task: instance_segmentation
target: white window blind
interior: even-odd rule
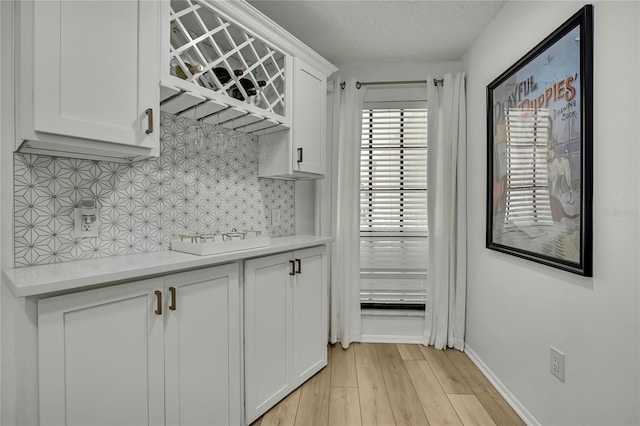
[[[362,115],[362,131],[360,177],[360,240],[361,302],[364,307],[394,307],[424,305],[427,268],[427,108],[365,108]]]
[[[538,110],[513,108],[506,111],[507,145],[507,174],[505,219],[507,223],[521,228],[549,224],[552,220],[549,193],[547,155],[548,145],[550,141],[550,119],[548,110],[544,109]]]

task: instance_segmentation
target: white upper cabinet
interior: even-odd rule
[[[326,78],[338,69],[244,1],[222,2],[207,1],[187,2],[179,0],[162,2],[161,107],[163,111],[201,120],[207,123],[256,135],[262,144],[259,162],[259,176],[289,179],[324,177],[325,167]]]
[[[326,79],[336,68],[245,1],[126,0],[122,1],[25,0],[15,3],[16,19],[15,36],[16,149],[22,152],[115,161],[130,161],[159,155],[159,109],[260,136],[265,140],[273,133],[283,146],[272,143],[260,176],[290,179],[323,177],[324,172]]]
[[[293,159],[292,167],[294,171],[312,173],[320,175],[325,175],[326,111],[326,77],[309,65],[297,58],[295,62],[294,85],[294,102],[296,106],[292,130],[294,150],[296,154]]]
[[[260,177],[268,177],[289,179],[306,178],[318,179],[325,175],[326,125],[326,76],[299,58],[294,58],[293,87],[293,102],[292,125],[291,129],[275,133],[266,134],[260,137],[260,160],[258,173]]]
[[[101,159],[123,160],[159,155],[159,3],[154,1],[48,1],[18,2],[18,60],[16,73],[17,131],[21,151]]]
[[[163,38],[161,74],[162,94],[162,110],[170,113],[185,114],[191,118],[201,118],[206,122],[221,125],[230,129],[241,129],[247,132],[258,131],[276,131],[290,126],[291,102],[291,88],[290,77],[292,56],[257,34],[250,23],[244,25],[237,20],[246,17],[238,14],[238,10],[222,11],[220,2],[187,2],[180,0],[162,2]]]

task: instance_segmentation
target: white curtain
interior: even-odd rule
[[[355,89],[356,80],[347,81],[346,87],[340,95],[340,107],[339,126],[336,216],[333,232],[335,239],[331,252],[332,260],[331,283],[331,332],[330,339],[332,343],[340,342],[343,348],[347,348],[351,342],[361,340],[360,293],[360,253],[359,226],[360,214],[359,179],[362,106],[366,88]]]
[[[434,345],[437,349],[452,347],[460,350],[464,349],[466,290],[466,126],[465,73],[459,73],[454,76],[448,74],[444,76],[444,85],[434,86],[432,76],[427,77],[428,85],[427,99],[428,103],[428,206],[429,250],[424,345]]]

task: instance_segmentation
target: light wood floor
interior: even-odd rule
[[[327,367],[321,371],[256,421],[252,426],[323,425],[329,426],[374,425],[525,425],[522,421],[466,355],[456,350],[439,351],[431,347],[416,345],[354,343],[345,351],[339,345],[329,346],[329,362]]]

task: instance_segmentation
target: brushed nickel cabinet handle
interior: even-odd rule
[[[158,315],[162,315],[162,291],[157,290],[154,292],[156,296],[157,307],[155,311],[155,314]]]
[[[291,267],[291,269],[289,273],[289,275],[294,276],[296,275],[295,266],[295,264],[294,260],[290,260],[289,262]]]
[[[301,272],[301,260],[299,259],[295,259],[296,264],[296,268],[295,272],[296,274],[300,274]]]
[[[176,288],[174,287],[170,287],[169,289],[171,297],[171,301],[169,307],[169,309],[175,311],[176,309],[177,300],[176,293]]]
[[[150,134],[153,133],[154,129],[153,128],[153,109],[151,108],[149,108],[145,110],[146,115],[147,113],[148,126],[147,130],[145,132],[146,134]]]
[[[303,148],[297,148],[297,162],[299,163],[303,162]]]

